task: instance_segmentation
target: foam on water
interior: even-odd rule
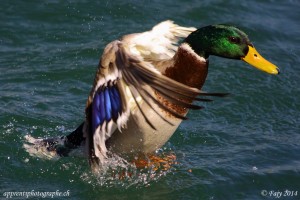
[[[80,177],[83,181],[93,185],[95,187],[100,187],[98,186],[110,188],[112,187],[123,188],[135,187],[136,188],[149,186],[151,182],[157,181],[162,177],[163,177],[167,174],[172,172],[172,166],[168,169],[161,169],[163,168],[158,169],[154,166],[146,167],[142,169],[138,169],[135,164],[131,163],[119,156],[115,155],[113,157],[109,158],[105,164],[97,174],[90,172],[92,171],[87,171],[81,174]]]

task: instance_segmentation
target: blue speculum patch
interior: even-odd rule
[[[93,99],[92,106],[92,121],[93,133],[97,128],[98,126],[103,124],[105,121],[108,122],[112,120],[116,122],[118,117],[121,112],[122,108],[122,104],[120,94],[116,84],[111,86],[103,87],[99,88],[95,94]]]

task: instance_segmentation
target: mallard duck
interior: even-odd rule
[[[186,116],[189,109],[199,109],[203,107],[192,103],[196,101],[210,101],[206,96],[222,96],[226,94],[216,93],[208,93],[201,91],[208,72],[209,56],[213,55],[236,60],[242,60],[257,68],[270,74],[278,74],[279,70],[276,66],[266,60],[257,52],[245,33],[236,27],[228,25],[210,25],[198,29],[191,27],[183,27],[175,24],[171,21],[164,21],[153,27],[150,31],[122,36],[121,40],[116,40],[108,44],[105,48],[99,63],[93,86],[90,92],[85,109],[86,119],[74,132],[67,136],[59,139],[43,139],[37,140],[28,136],[29,141],[35,144],[41,144],[60,154],[57,148],[49,148],[59,144],[71,149],[81,145],[83,140],[87,148],[89,161],[93,169],[97,168],[107,157],[107,151],[119,154],[145,154],[153,152],[164,145],[169,139]],[[27,150],[32,153],[32,148],[27,146]]]

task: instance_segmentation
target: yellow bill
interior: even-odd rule
[[[270,74],[274,74],[275,75],[279,74],[279,68],[277,67],[273,64],[265,59],[258,53],[254,47],[250,46],[248,46],[249,48],[249,50],[246,56],[242,58],[241,59],[246,62],[255,67],[261,70]]]

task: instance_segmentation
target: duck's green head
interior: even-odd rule
[[[276,66],[271,63],[263,58],[255,49],[253,45],[250,41],[248,37],[244,32],[237,28],[233,26],[227,25],[211,25],[199,29],[193,32],[186,38],[184,42],[188,43],[195,52],[202,57],[207,58],[211,55],[213,55],[233,59],[240,59],[261,70],[271,74],[278,74],[279,70]]]

